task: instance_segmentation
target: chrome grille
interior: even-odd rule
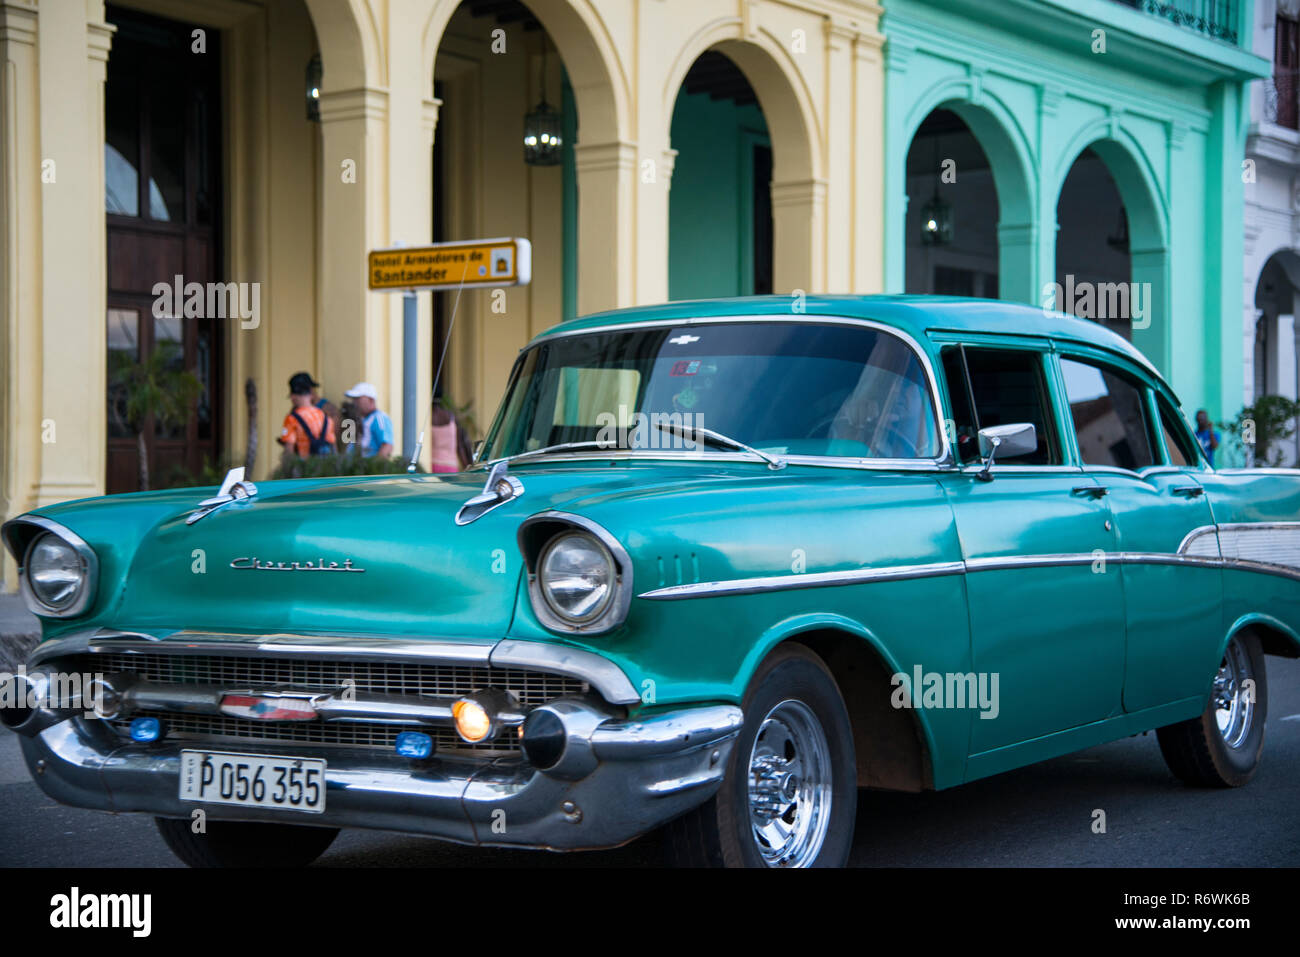
[[[350,687],[355,694],[455,697],[490,688],[511,691],[526,711],[558,697],[582,695],[590,686],[580,679],[548,673],[465,665],[294,657],[108,652],[79,654],[69,667],[86,674],[133,674],[153,683],[218,685],[231,689],[284,689],[331,692]],[[198,741],[268,742],[325,746],[393,749],[397,733],[416,729],[432,736],[439,751],[519,752],[518,740],[505,732],[497,740],[473,745],[464,742],[452,728],[416,723],[402,724],[368,721],[269,722],[224,715],[139,711],[108,722],[124,735],[133,717],[154,716],[164,720],[168,736]]]
[[[355,693],[457,697],[490,687],[512,691],[525,711],[560,696],[583,694],[589,686],[578,678],[539,672],[463,665],[311,658],[105,652],[79,655],[77,669],[86,673],[132,673],[152,682],[183,684],[212,684],[237,689],[290,688],[307,691],[336,691],[351,686]]]
[[[377,748],[393,750],[397,735],[403,731],[417,730],[430,735],[434,740],[437,752],[457,751],[519,753],[517,733],[506,728],[496,740],[477,744],[465,743],[452,728],[417,724],[396,724],[362,721],[273,722],[218,715],[141,711],[110,720],[109,725],[125,736],[132,720],[138,717],[156,717],[164,722],[168,739],[185,739],[204,742],[266,742],[327,747]]]

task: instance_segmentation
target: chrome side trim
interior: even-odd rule
[[[703,596],[751,594],[768,591],[810,588],[891,580],[898,580],[959,574],[965,573],[965,565],[960,561],[939,563],[841,570],[829,572],[781,575],[667,586],[642,593],[638,597],[651,600],[673,600]]]
[[[1228,565],[1245,566],[1244,562],[1225,562],[1215,557],[1167,553],[1104,552],[982,557],[960,561],[846,570],[831,572],[770,576],[669,586],[642,593],[637,597],[652,600],[674,600],[732,595],[932,577],[1024,568],[1087,566],[1100,559],[1112,564],[1154,564],[1217,567]],[[1276,570],[1280,566],[1261,566],[1258,571]],[[1294,574],[1300,578],[1300,568]]]
[[[499,642],[491,653],[490,664],[494,667],[537,671],[574,677],[586,681],[610,704],[631,704],[640,702],[641,697],[623,671],[611,660],[591,652],[558,644],[506,638]]]

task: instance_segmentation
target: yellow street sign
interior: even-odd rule
[[[494,287],[529,284],[531,276],[531,243],[525,238],[499,238],[435,244],[421,247],[407,247],[373,250],[368,254],[368,280],[370,289],[378,291],[402,291],[415,288],[445,289],[459,287],[463,281],[464,287]]]

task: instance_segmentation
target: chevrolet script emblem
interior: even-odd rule
[[[310,560],[287,562],[281,561],[261,560],[256,557],[240,557],[231,561],[229,567],[238,570],[264,570],[318,572],[352,572],[363,573],[365,569],[354,565],[352,558],[347,558],[341,563],[337,561],[326,562],[322,557],[314,562]]]

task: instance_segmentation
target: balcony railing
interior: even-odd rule
[[[1300,129],[1300,71],[1290,70],[1278,72],[1265,81],[1263,107],[1265,120],[1292,130]]]
[[[1232,43],[1238,43],[1237,25],[1239,0],[1115,0],[1113,1],[1168,20],[1176,24],[1212,37]]]

